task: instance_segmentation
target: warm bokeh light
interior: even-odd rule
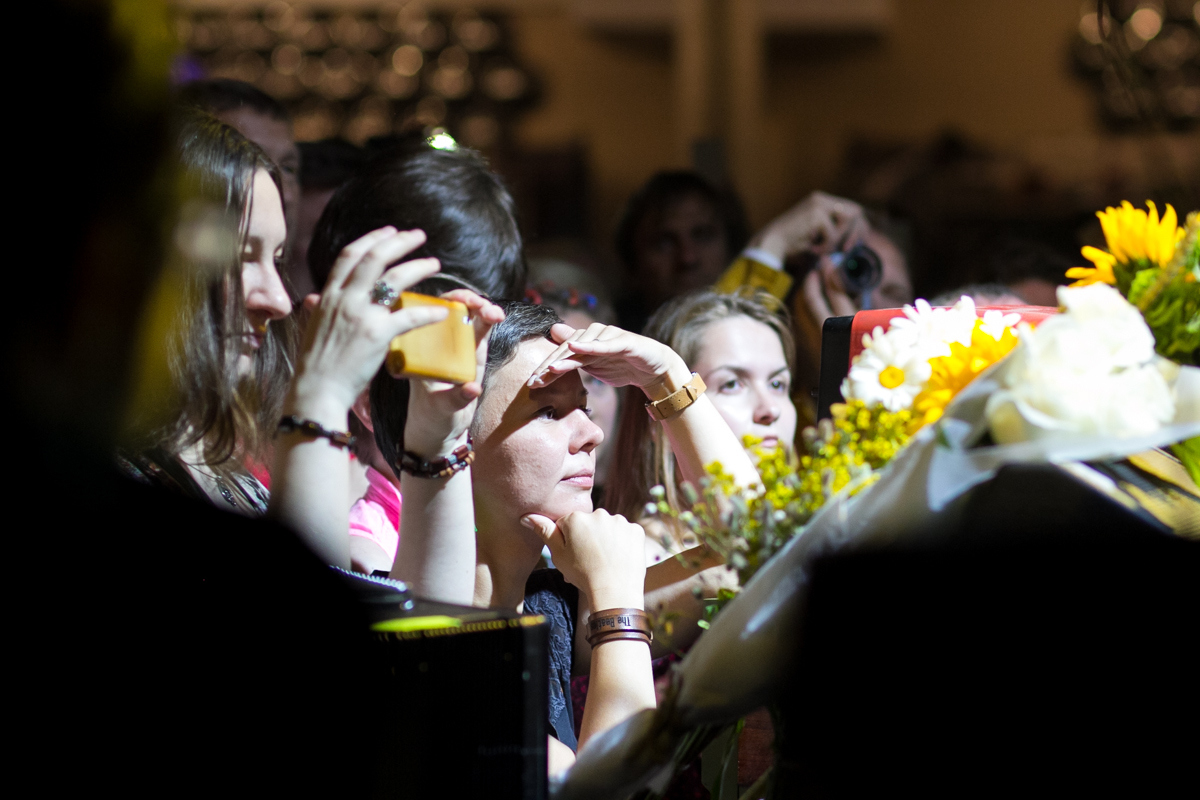
[[[1087,41],[1092,44],[1099,44],[1102,40],[1098,16],[1094,11],[1081,15],[1079,26],[1080,35]]]
[[[419,48],[410,44],[399,46],[394,52],[391,60],[392,68],[397,74],[407,77],[415,76],[420,70],[424,62],[424,56]]]
[[[1162,13],[1157,7],[1144,5],[1137,8],[1131,16],[1128,23],[1130,30],[1138,37],[1144,41],[1149,41],[1159,34],[1162,28]]]

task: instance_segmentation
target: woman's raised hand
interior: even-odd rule
[[[669,347],[655,340],[612,326],[596,323],[585,329],[575,329],[560,323],[551,328],[551,336],[559,345],[534,371],[529,386],[545,386],[573,369],[581,369],[612,386],[635,385],[655,399],[664,394],[664,387],[677,388],[689,379],[691,373],[682,359]]]
[[[541,514],[527,514],[521,519],[522,524],[538,533],[550,550],[554,564],[562,572],[565,579],[583,592],[593,610],[616,608],[643,608],[645,576],[645,532],[641,526],[601,509],[589,513],[573,512],[562,517],[556,523]]]
[[[399,293],[439,271],[439,262],[432,258],[416,259],[389,267],[421,246],[427,238],[422,230],[400,231],[388,226],[366,234],[343,249],[332,268],[329,279],[306,327],[293,390],[298,397],[322,397],[341,407],[343,416],[367,386],[384,360],[390,341],[396,336],[445,318],[448,311],[442,308],[422,307],[394,310],[371,299],[376,282],[381,281]]]
[[[492,327],[505,317],[500,307],[469,290],[460,289],[443,294],[441,298],[464,303],[473,319],[476,344],[476,380],[459,385],[444,382],[413,380],[405,429],[405,449],[427,457],[432,457],[450,452],[465,436],[475,410],[475,402],[481,394],[483,377],[486,364],[488,335]]]

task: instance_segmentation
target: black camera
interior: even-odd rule
[[[864,295],[880,284],[882,277],[882,263],[877,253],[863,244],[859,244],[844,252],[834,252],[828,257],[840,272],[843,284],[847,292],[851,294]]]

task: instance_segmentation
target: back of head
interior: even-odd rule
[[[510,300],[503,304],[505,319],[492,328],[489,337],[488,355],[483,383],[485,396],[490,381],[494,374],[513,359],[521,343],[540,338],[549,338],[551,326],[562,321],[551,307]],[[393,378],[382,368],[371,382],[370,393],[371,415],[375,433],[375,439],[381,455],[389,465],[396,465],[404,449],[404,430],[407,414],[409,391],[408,380]]]
[[[769,327],[778,335],[787,364],[791,367],[795,358],[795,346],[785,309],[775,297],[761,290],[729,294],[703,291],[681,296],[666,303],[648,320],[644,335],[671,346],[690,367],[698,362],[704,333],[714,323],[734,317],[746,317]],[[670,449],[644,409],[645,401],[637,390],[627,389],[620,417],[613,463],[622,465],[620,470],[614,470],[606,487],[604,506],[613,513],[621,513],[633,520],[640,517],[651,487],[660,483],[666,489],[668,503],[679,509],[674,463]]]
[[[418,228],[426,232],[427,241],[412,257],[436,257],[441,261],[442,272],[456,277],[492,298],[520,298],[525,284],[525,266],[513,199],[499,178],[479,155],[467,149],[439,150],[426,146],[414,151],[387,151],[368,163],[332,197],[319,220],[308,252],[309,266],[315,286],[323,288],[340,250],[366,233],[391,224],[401,230]]]
[[[178,92],[178,100],[182,105],[196,107],[214,114],[242,109],[247,109],[271,118],[290,123],[290,116],[285,106],[280,102],[251,84],[233,79],[208,79],[185,84]]]
[[[564,318],[574,311],[587,315],[593,321],[609,324],[616,324],[616,316],[607,287],[596,275],[571,262],[554,258],[529,258],[528,263],[528,285],[525,292],[525,298],[537,304],[551,306]]]
[[[303,190],[310,191],[332,190],[341,186],[360,168],[366,157],[365,151],[344,139],[326,139],[313,142],[301,142],[297,145],[301,153],[300,185]]]

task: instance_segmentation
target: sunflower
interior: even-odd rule
[[[1118,265],[1127,265],[1136,269],[1165,266],[1172,260],[1178,242],[1183,238],[1185,231],[1179,227],[1175,209],[1168,203],[1160,220],[1156,206],[1152,201],[1147,201],[1147,210],[1134,208],[1129,201],[1123,201],[1119,208],[1108,207],[1103,212],[1097,212],[1106,240],[1108,252],[1092,247],[1084,247],[1081,254],[1093,263],[1094,267],[1075,267],[1068,270],[1065,276],[1077,279],[1073,286],[1082,286],[1100,282],[1112,285],[1118,285],[1115,269]]]
[[[973,328],[969,347],[955,341],[950,344],[951,355],[930,358],[931,375],[924,388],[915,398],[912,405],[912,419],[909,425],[911,433],[940,419],[945,409],[958,393],[989,367],[1005,357],[1017,344],[1016,329],[1005,325],[997,336],[984,319],[978,319]]]
[[[1079,287],[1097,283],[1103,283],[1115,286],[1117,282],[1114,270],[1117,261],[1115,257],[1109,253],[1091,246],[1085,246],[1082,250],[1082,255],[1087,259],[1093,262],[1095,268],[1079,267],[1073,267],[1067,270],[1066,277],[1076,279],[1070,287]]]

